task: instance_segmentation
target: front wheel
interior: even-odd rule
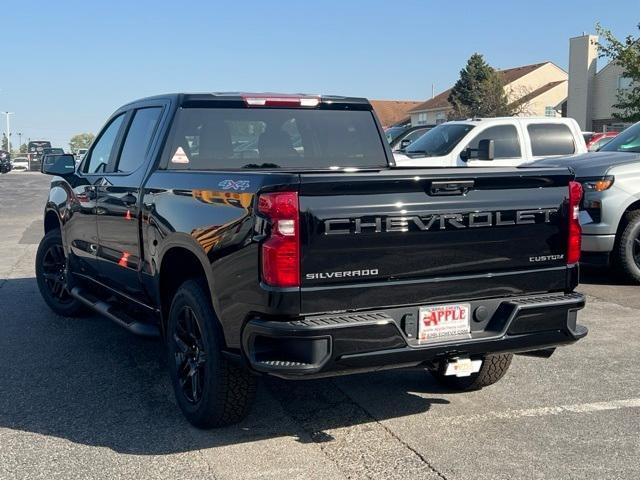
[[[472,374],[468,377],[444,376],[445,363],[443,362],[437,370],[431,372],[434,377],[439,383],[448,388],[457,391],[466,391],[477,390],[495,383],[501,379],[506,373],[512,361],[513,354],[495,354],[491,355],[487,355],[483,358],[483,362],[479,372]]]
[[[58,315],[69,317],[77,316],[84,312],[84,307],[82,303],[70,295],[67,287],[66,272],[66,260],[60,230],[55,229],[48,232],[41,241],[37,250],[35,267],[37,283],[41,295],[49,307]]]
[[[212,307],[208,290],[203,281],[187,280],[176,292],[171,305],[166,332],[169,370],[177,402],[188,421],[198,428],[207,428],[218,427],[237,423],[247,415],[252,405],[256,388],[256,379],[246,368],[233,364],[222,355],[221,348],[223,344],[216,317]]]
[[[625,219],[626,224],[617,241],[614,251],[614,264],[620,268],[623,275],[628,279],[636,283],[640,283],[640,211],[636,210],[626,214]]]

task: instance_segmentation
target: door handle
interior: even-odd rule
[[[122,201],[124,205],[129,206],[134,206],[137,202],[137,198],[134,194],[129,193],[120,199]]]
[[[435,181],[431,183],[430,191],[430,195],[463,195],[467,193],[474,185],[474,180],[464,180],[462,181]]]

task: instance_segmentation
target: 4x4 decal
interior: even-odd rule
[[[250,181],[246,180],[239,180],[237,181],[229,179],[225,179],[218,184],[222,189],[227,190],[239,190],[243,191],[250,187]]]

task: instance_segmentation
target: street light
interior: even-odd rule
[[[7,146],[7,150],[10,154],[11,150],[10,129],[10,115],[14,114],[14,112],[2,111],[4,112],[0,112],[6,116],[6,128]]]

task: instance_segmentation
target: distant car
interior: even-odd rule
[[[40,171],[41,165],[41,158],[45,148],[51,148],[51,142],[46,140],[36,140],[28,142],[28,153],[30,160],[30,169],[36,171]]]
[[[76,152],[76,165],[78,165],[82,161],[88,150],[88,148],[78,148]]]
[[[617,136],[619,132],[605,132],[603,133],[596,133],[592,134],[586,144],[588,151],[592,152],[597,151]]]
[[[407,129],[390,142],[390,145],[393,151],[403,151],[406,147],[419,138],[424,134],[434,127],[436,125],[423,125],[421,126],[411,127]]]
[[[0,173],[7,173],[12,170],[12,165],[10,160],[10,156],[8,152],[0,150]]]
[[[12,169],[16,171],[25,171],[29,170],[29,162],[28,158],[24,157],[19,157],[17,158],[16,158],[11,161],[12,165]]]
[[[56,155],[65,153],[63,149],[61,148],[51,147],[47,147],[42,149],[42,154],[43,156],[49,154],[56,154]]]
[[[397,137],[401,135],[408,130],[411,126],[395,126],[384,129],[385,137],[390,145]]]

